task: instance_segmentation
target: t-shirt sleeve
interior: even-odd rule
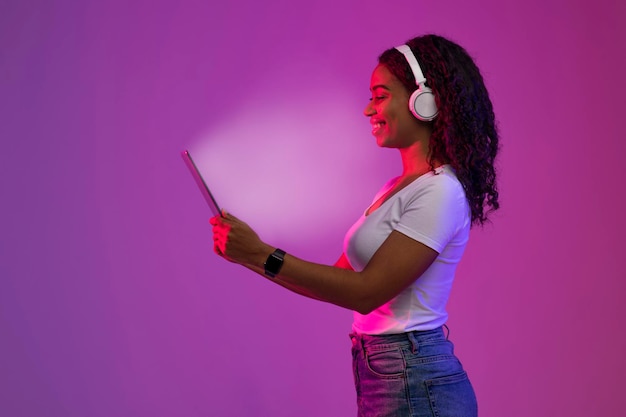
[[[454,179],[443,175],[434,177],[426,184],[408,197],[402,208],[400,218],[394,229],[413,239],[422,243],[436,251],[440,254],[448,243],[463,226],[468,219],[468,206],[462,186]]]

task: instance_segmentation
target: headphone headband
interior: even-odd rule
[[[422,72],[418,62],[409,46],[405,44],[395,48],[404,55],[413,73],[416,80],[416,85],[425,84],[426,80]]]

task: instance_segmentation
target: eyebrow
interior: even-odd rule
[[[372,86],[370,89],[370,91],[374,91],[375,89],[380,88],[384,89],[388,91],[390,91],[390,88],[385,85],[381,84],[379,84]]]

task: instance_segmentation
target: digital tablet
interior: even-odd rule
[[[200,190],[208,204],[212,212],[215,216],[220,215],[221,217],[221,211],[218,205],[209,188],[201,175],[188,150],[186,150],[181,153],[182,157],[186,164]]]

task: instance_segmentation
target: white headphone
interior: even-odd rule
[[[426,80],[423,74],[416,58],[408,45],[402,45],[395,48],[404,55],[414,75],[418,87],[416,91],[413,92],[409,99],[409,109],[416,118],[423,121],[431,121],[437,116],[438,112],[434,94],[430,88],[425,86]]]

